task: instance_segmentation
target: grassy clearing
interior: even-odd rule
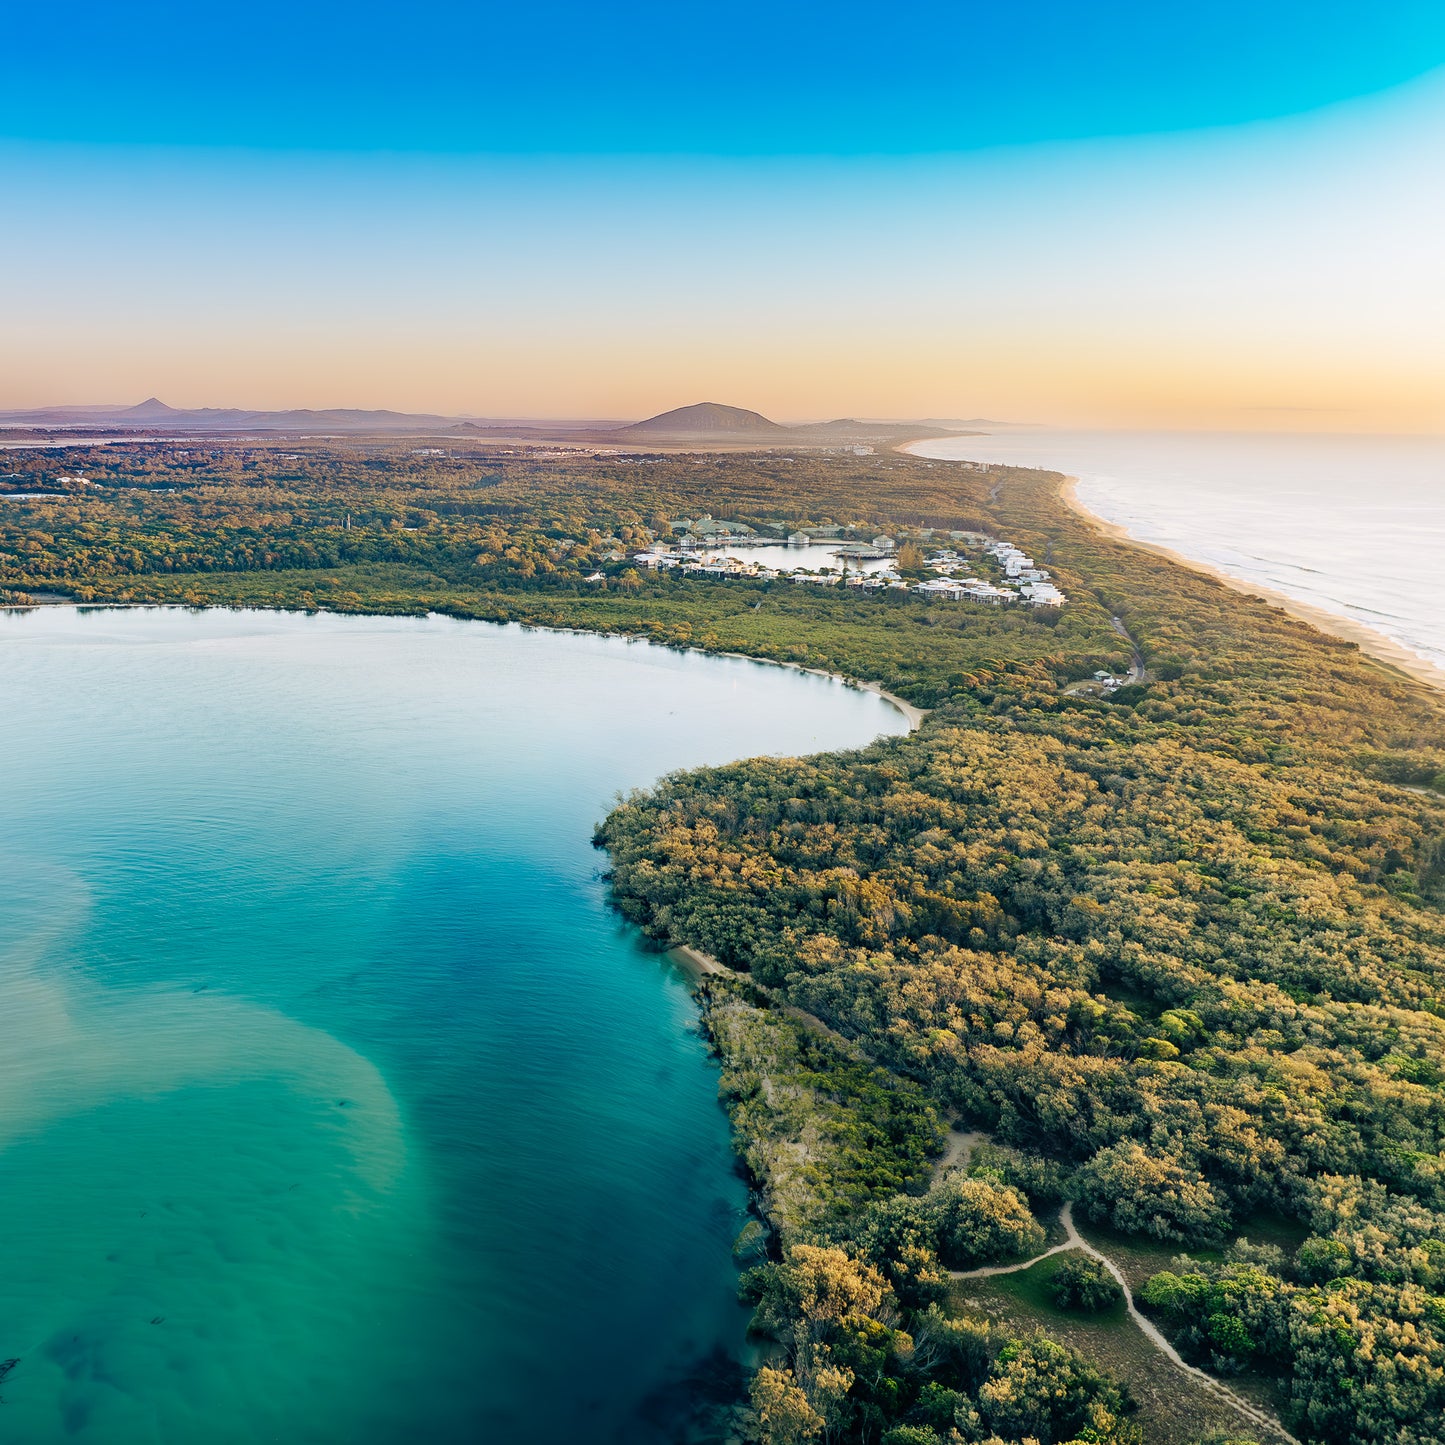
[[[1129,1318],[1122,1302],[1096,1315],[1061,1310],[1053,1302],[1052,1279],[1059,1267],[1076,1252],[1055,1255],[1020,1273],[953,1282],[949,1304],[951,1313],[986,1318],[1015,1334],[1028,1335],[1039,1329],[1082,1353],[1126,1384],[1138,1407],[1137,1417],[1149,1445],[1188,1445],[1213,1429],[1222,1429],[1248,1437],[1258,1433],[1232,1409],[1170,1363],[1144,1337]],[[1264,1397],[1257,1388],[1241,1389],[1242,1381],[1231,1379],[1230,1386],[1274,1409],[1280,1402]]]
[[[1022,1306],[1038,1312],[1041,1318],[1047,1315],[1051,1332],[1057,1321],[1080,1321],[1093,1324],[1105,1329],[1135,1329],[1130,1322],[1122,1299],[1107,1309],[1094,1313],[1060,1309],[1054,1302],[1055,1276],[1066,1261],[1081,1257],[1081,1252],[1070,1250],[1043,1260],[1030,1269],[1010,1275],[988,1277],[975,1281],[960,1281],[960,1285],[985,1284],[995,1286],[1000,1293],[1008,1296]]]
[[[1080,1235],[1116,1262],[1135,1293],[1151,1275],[1169,1268],[1182,1253],[1201,1261],[1217,1261],[1223,1258],[1223,1251],[1200,1246],[1168,1244],[1114,1231],[1106,1227],[1076,1220]],[[1242,1237],[1254,1244],[1272,1244],[1292,1255],[1310,1231],[1299,1221],[1274,1212],[1261,1211],[1241,1221],[1230,1237]],[[1250,1370],[1228,1376],[1230,1388],[1279,1416],[1286,1410],[1290,1399],[1284,1381]],[[1169,1332],[1157,1318],[1155,1322],[1168,1337]]]
[[[1150,1276],[1171,1267],[1171,1262],[1183,1253],[1202,1261],[1217,1261],[1223,1259],[1223,1252],[1219,1249],[1160,1242],[1088,1222],[1081,1211],[1076,1211],[1075,1223],[1080,1236],[1114,1261],[1122,1271],[1132,1291],[1136,1293]]]
[[[1051,1285],[1053,1274],[1073,1252],[1054,1256],[1021,1273],[955,1282],[949,1305],[954,1313],[985,1317],[1012,1333],[1026,1336],[1039,1329],[1073,1348],[1123,1382],[1138,1405],[1138,1418],[1149,1445],[1187,1445],[1212,1429],[1236,1429],[1241,1423],[1237,1414],[1170,1364],[1143,1336],[1128,1318],[1122,1303],[1095,1316],[1061,1310],[1053,1304]]]
[[[1135,1294],[1151,1275],[1170,1268],[1181,1253],[1201,1261],[1217,1261],[1223,1258],[1223,1250],[1161,1242],[1119,1232],[1075,1218],[1081,1236],[1117,1263]],[[1298,1221],[1277,1214],[1259,1213],[1242,1222],[1233,1235],[1257,1244],[1275,1244],[1291,1255],[1308,1232]],[[1288,1393],[1282,1381],[1253,1370],[1228,1376],[1229,1387],[1278,1416],[1288,1407]],[[1161,1367],[1170,1369],[1165,1361],[1153,1352]],[[1178,1381],[1184,1379],[1176,1369],[1171,1372]],[[1054,1318],[1062,1315],[1048,1303]]]

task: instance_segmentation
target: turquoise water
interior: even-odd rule
[[[672,1442],[686,1437],[686,1411],[726,1381],[743,1339],[729,1248],[746,1206],[690,997],[672,970],[608,909],[590,831],[615,794],[678,766],[859,744],[904,725],[882,699],[790,671],[626,642],[447,621],[211,612],[46,610],[0,614],[0,669],[8,728],[0,787],[0,1357],[20,1360],[0,1387],[0,1436],[30,1445],[248,1442]]]

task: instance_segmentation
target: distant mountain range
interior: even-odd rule
[[[881,421],[875,421],[869,424],[884,425],[905,425],[914,426],[921,425],[946,429],[995,428],[1031,428],[1043,425],[1038,423],[1024,423],[977,417],[966,419],[950,419],[928,418]]]
[[[334,430],[388,430],[425,424],[446,426],[449,419],[439,416],[421,416],[388,411],[302,409],[276,412],[225,408],[176,409],[153,397],[134,406],[63,406],[0,413],[0,423],[49,427],[96,427],[176,431],[228,432],[250,428],[295,430],[315,427]]]
[[[596,445],[617,444],[812,447],[853,444],[895,445],[901,440],[962,429],[966,424],[935,421],[862,421],[849,419],[787,427],[751,410],[710,402],[681,407],[635,423],[592,420],[570,421],[462,418],[385,410],[341,409],[250,410],[235,408],[175,408],[153,397],[135,405],[70,405],[0,412],[0,427],[69,431],[99,430],[155,436],[268,434],[343,435],[419,434],[464,436],[495,441],[543,442],[558,441]]]
[[[958,430],[951,424],[923,421],[863,421],[850,418],[798,425],[782,425],[754,411],[707,401],[675,409],[607,434],[612,441],[706,445],[820,447],[854,444],[893,445],[928,434]]]
[[[626,424],[617,420],[548,421],[526,420],[467,421],[443,415],[346,408],[325,409],[257,410],[233,408],[175,408],[152,396],[137,405],[68,405],[0,412],[0,425],[51,428],[98,428],[166,434],[185,433],[287,432],[364,433],[452,430],[460,424],[487,430],[543,429],[560,431],[617,427]]]

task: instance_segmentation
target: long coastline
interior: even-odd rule
[[[1125,528],[1096,515],[1078,500],[1073,480],[1057,474],[1043,480],[1049,488],[1048,495],[1058,495],[1061,506],[1068,506],[1082,521],[1083,525],[1097,530],[1097,534],[1118,540],[1122,546],[1140,547],[1180,566],[1187,566],[1244,595],[1268,600],[1322,632],[1343,637],[1400,674],[1418,675],[1394,659],[1382,656],[1369,643],[1389,642],[1359,626],[1362,637],[1354,637],[1335,624],[1341,620],[1266,588],[1258,587],[1163,546],[1147,543],[1129,533]],[[906,721],[910,731],[919,727],[927,713],[891,693],[876,683],[860,682],[823,669],[740,652],[721,652],[702,647],[689,647],[675,650],[695,651],[701,655],[726,656],[787,667],[840,681],[852,689],[870,691],[888,701]],[[697,990],[707,994],[713,985],[708,975],[726,975],[732,972],[694,947],[678,944],[668,951],[669,959]],[[780,1002],[777,1006],[792,1017],[842,1043],[849,1044],[814,1016]],[[587,628],[567,627],[557,628],[537,623],[509,624],[529,630],[588,634]],[[589,635],[631,637],[658,645],[643,634],[602,630]],[[1438,688],[1445,683],[1445,674],[1418,679]],[[155,604],[119,604],[123,607],[150,608]],[[738,1134],[734,1134],[734,1152],[741,1152]],[[194,609],[172,605],[175,610],[190,611]],[[291,608],[257,610],[293,611]],[[509,625],[492,621],[492,627]]]
[[[1125,527],[1092,511],[1078,498],[1079,477],[1060,471],[1062,481],[1057,493],[1062,504],[1107,537],[1154,554],[1208,576],[1242,595],[1258,598],[1325,633],[1353,644],[1364,654],[1394,671],[1445,693],[1445,671],[1407,647],[1364,623],[1303,601],[1282,590],[1237,576],[1213,564],[1164,545],[1140,538]],[[896,448],[900,453],[937,460],[914,449],[954,438],[937,437],[908,442]]]
[[[1244,595],[1259,598],[1320,631],[1356,645],[1362,653],[1400,673],[1445,693],[1445,671],[1378,631],[1352,619],[1302,601],[1281,590],[1239,578],[1213,564],[1192,557],[1164,545],[1139,538],[1122,525],[1108,520],[1089,509],[1077,496],[1078,477],[1065,475],[1058,491],[1061,502],[1105,536],[1159,556],[1203,574]]]

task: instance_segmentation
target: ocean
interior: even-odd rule
[[[1445,670],[1445,438],[1267,434],[1074,432],[1023,428],[1013,433],[931,440],[910,449],[924,457],[982,460],[1055,470],[1078,478],[1077,498],[1087,509],[1145,541],[1159,544],[1245,581],[1270,588],[1380,633],[1426,662]]]
[[[745,1334],[731,1249],[747,1205],[692,997],[672,967],[609,908],[591,830],[617,795],[678,767],[860,745],[906,725],[880,697],[797,671],[612,639],[464,622],[251,612],[55,608],[0,613],[8,736],[0,780],[0,1238],[6,1242],[0,1359],[18,1361],[0,1385],[0,1434],[24,1445],[395,1445],[563,1444],[672,1445],[686,1438],[695,1405],[735,1385]]]

